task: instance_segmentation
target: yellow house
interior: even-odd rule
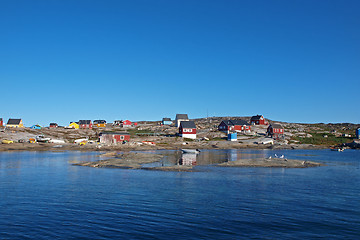
[[[79,124],[78,124],[75,122],[71,122],[67,128],[78,129],[79,129]]]
[[[24,126],[22,120],[23,119],[9,119],[6,126],[7,127],[20,128],[24,128]]]
[[[94,120],[93,125],[93,127],[98,128],[105,128],[106,126],[106,121],[104,120]]]

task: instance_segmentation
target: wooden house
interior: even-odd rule
[[[132,127],[133,125],[133,124],[130,120],[126,120],[122,122],[122,127]]]
[[[72,129],[79,129],[79,124],[76,122],[70,122],[69,126],[65,127],[67,128]]]
[[[171,125],[172,123],[172,122],[171,118],[163,118],[162,121],[162,125]]]
[[[57,128],[58,126],[58,124],[56,123],[50,123],[49,126],[51,128]]]
[[[255,115],[257,116],[252,116],[250,122],[251,125],[267,125],[268,123],[265,118],[261,115]]]
[[[109,144],[113,144],[122,143],[125,141],[130,141],[130,134],[125,132],[101,132],[99,136],[99,141],[100,143]]]
[[[122,126],[123,120],[115,120],[112,125],[115,126]]]
[[[196,139],[196,126],[194,122],[195,121],[182,121],[181,123],[180,121],[179,134],[180,136],[184,138]]]
[[[94,128],[105,128],[106,126],[106,121],[104,120],[94,120],[93,125]]]
[[[36,125],[31,126],[31,129],[38,129],[38,130],[42,128],[40,125],[36,124]]]
[[[218,129],[219,131],[230,132],[249,132],[251,131],[251,127],[249,123],[243,120],[224,120],[219,124]]]
[[[278,124],[270,124],[268,128],[267,129],[267,135],[270,136],[275,139],[284,138],[284,127],[283,129],[282,125]]]
[[[176,114],[175,122],[175,126],[178,127],[180,127],[180,122],[185,121],[189,121],[188,116],[187,114]]]
[[[22,120],[23,119],[9,119],[6,125],[6,127],[21,128],[25,127],[24,126]]]
[[[92,129],[92,121],[90,120],[80,120],[79,123],[79,128],[84,129]]]
[[[3,127],[3,118],[0,118],[0,127]]]

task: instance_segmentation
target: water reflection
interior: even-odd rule
[[[179,161],[179,165],[196,165],[197,158],[197,154],[195,153],[183,153],[182,156]]]

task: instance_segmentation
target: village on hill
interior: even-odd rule
[[[354,148],[359,148],[360,143],[359,139],[360,125],[347,123],[337,124],[306,124],[281,122],[268,120],[262,114],[250,117],[211,117],[195,119],[190,119],[187,114],[176,114],[175,118],[164,117],[161,121],[147,121],[133,122],[129,120],[119,120],[109,123],[105,120],[80,120],[76,122],[71,122],[66,126],[61,126],[53,122],[44,127],[36,124],[29,127],[25,127],[22,119],[9,119],[6,125],[0,117],[0,139],[2,143],[0,150],[32,150],[47,150],[53,148],[63,149],[98,150],[108,150],[120,149],[128,150],[151,149],[169,149],[192,148],[202,148],[206,149],[217,148],[221,149],[234,148],[287,148],[291,149],[300,148],[327,148],[333,146],[338,146]]]

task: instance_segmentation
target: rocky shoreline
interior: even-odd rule
[[[110,152],[98,156],[103,157],[109,157],[109,159],[104,160],[80,162],[72,165],[99,168],[109,168],[132,169],[152,170],[159,171],[184,171],[188,172],[197,171],[196,165],[182,165],[176,160],[172,166],[152,166],[154,167],[144,166],[146,164],[159,162],[167,155],[163,154],[133,152],[127,152],[123,153]],[[311,161],[297,160],[278,158],[258,158],[254,159],[242,159],[234,161],[228,161],[216,164],[212,164],[212,166],[225,167],[260,167],[283,168],[303,168],[324,166],[323,164]],[[176,152],[172,153],[172,157],[176,158]]]

